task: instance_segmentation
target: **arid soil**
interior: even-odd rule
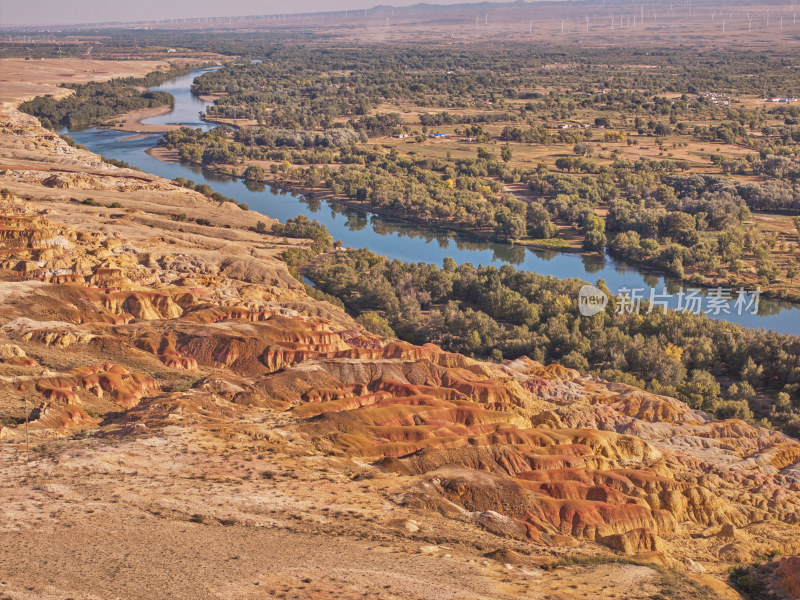
[[[169,63],[165,61],[119,61],[68,58],[60,60],[42,60],[4,59],[0,60],[0,103],[10,102],[15,103],[41,95],[51,94],[58,97],[72,92],[58,86],[62,83],[84,83],[90,81],[100,81],[123,76],[143,76]]]
[[[8,104],[0,113],[0,295],[0,598],[89,598],[551,598],[738,598],[725,584],[728,568],[773,553],[795,555],[800,548],[800,442],[737,420],[715,421],[675,400],[525,359],[498,365],[371,335],[338,308],[310,297],[279,258],[287,243],[253,230],[264,216],[214,201],[151,175],[107,165],[87,151],[72,148]],[[775,565],[776,594],[793,597],[792,563]]]

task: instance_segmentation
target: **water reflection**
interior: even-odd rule
[[[554,259],[562,253],[555,251],[551,250],[537,249],[530,249],[530,251],[534,253],[537,257],[543,260],[550,261]]]
[[[198,169],[206,183],[222,183],[238,181],[238,178],[203,167],[194,167]]]
[[[688,286],[677,280],[670,279],[666,281],[665,290],[666,288],[667,293],[674,295],[678,294],[682,290]],[[653,288],[652,284],[650,287]],[[646,276],[649,278],[650,276]]]
[[[650,288],[656,289],[660,281],[660,277],[654,274],[646,272],[643,272],[642,275],[644,283]]]
[[[516,266],[524,263],[526,256],[526,252],[525,247],[509,245],[498,245],[493,248],[493,262],[497,261],[511,264]]]
[[[250,181],[245,181],[244,184],[248,191],[255,193],[261,193],[266,191],[266,184],[262,183]]]
[[[770,301],[760,303],[758,312],[759,316],[766,316],[777,315],[784,311],[795,309],[797,308],[791,303],[783,301],[770,300]]]
[[[347,216],[346,219],[346,224],[350,231],[360,231],[365,229],[369,225],[369,221],[366,214],[355,213]]]
[[[581,258],[582,264],[584,269],[587,274],[595,274],[601,272],[605,267],[605,259],[601,257],[587,256],[582,256]]]

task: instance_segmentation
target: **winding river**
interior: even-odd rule
[[[97,153],[126,162],[147,172],[170,179],[182,177],[210,185],[215,191],[249,205],[251,209],[284,222],[289,218],[302,214],[322,222],[346,247],[361,248],[366,247],[379,254],[409,262],[441,263],[445,257],[452,257],[456,262],[489,265],[511,264],[516,268],[561,278],[577,278],[590,282],[603,279],[613,292],[642,289],[644,298],[649,297],[651,287],[660,295],[666,287],[667,292],[675,294],[680,288],[680,282],[607,257],[586,257],[572,253],[532,250],[506,244],[488,242],[463,234],[431,229],[321,201],[213,173],[196,166],[163,162],[148,155],[145,151],[156,145],[160,134],[142,136],[104,129],[67,132],[78,143]],[[749,327],[800,335],[800,306],[784,302],[761,299],[757,314],[737,310],[731,302],[729,314],[724,311],[713,317],[723,319]],[[171,112],[145,120],[148,124],[180,124],[207,129],[213,126],[201,120],[200,114],[209,103],[190,94],[191,82],[204,70],[199,70],[170,80],[152,89],[170,92],[175,98],[175,106]],[[675,295],[668,301],[671,307],[678,307],[679,297]]]

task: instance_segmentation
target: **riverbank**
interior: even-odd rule
[[[469,229],[452,225],[436,223],[414,215],[410,215],[393,210],[373,207],[370,203],[337,197],[326,187],[308,187],[281,178],[267,171],[264,180],[254,180],[231,174],[230,167],[217,167],[188,162],[195,166],[201,166],[206,170],[230,177],[235,177],[252,184],[276,187],[283,191],[298,194],[321,201],[332,203],[366,213],[397,220],[439,231],[460,233],[493,243],[502,243],[542,251],[562,252],[587,256],[597,256],[597,253],[586,252],[559,239],[554,242],[563,242],[562,246],[547,240],[524,239],[512,243],[496,239],[491,231]],[[147,154],[163,162],[175,164],[182,163],[178,150],[157,146],[146,151]]]
[[[258,121],[252,119],[238,118],[232,118],[210,117],[206,114],[203,118],[204,121],[215,125],[225,125],[237,129],[239,128],[258,125]],[[200,99],[204,99],[201,95]]]
[[[162,162],[173,164],[180,164],[181,162],[179,152],[178,150],[168,149],[162,146],[156,146],[145,151],[150,156]]]
[[[423,221],[415,224],[401,215],[381,215],[372,211],[370,205],[352,203],[333,198],[326,186],[308,190],[299,180],[294,183],[283,181],[284,173],[271,174],[271,161],[259,161],[255,163],[267,171],[264,181],[255,182],[231,175],[230,168],[208,169],[180,160],[177,152],[158,147],[153,149],[153,137],[119,143],[127,135],[107,130],[75,132],[75,141],[108,156],[169,179],[181,178],[208,185],[216,192],[283,222],[300,215],[317,220],[328,228],[332,236],[349,248],[368,248],[379,254],[410,263],[441,264],[448,257],[461,264],[470,262],[474,265],[509,264],[521,271],[527,271],[559,279],[578,279],[590,282],[603,280],[610,290],[637,289],[648,298],[651,288],[660,294],[664,288],[676,292],[680,286],[702,288],[654,272],[650,269],[601,255],[566,251],[551,247],[537,247],[495,242],[476,236],[474,232],[462,232],[434,227]],[[730,312],[720,313],[713,318],[752,328],[763,328],[786,334],[800,334],[800,306],[769,300],[763,296],[759,315]],[[183,122],[197,128],[197,116],[206,106],[188,91],[198,71],[170,80],[158,88],[173,94],[176,104],[174,113],[157,119]],[[673,296],[669,307],[678,308],[677,296]],[[236,165],[236,175],[242,171],[243,165]]]
[[[117,122],[104,128],[135,133],[165,133],[169,131],[180,129],[181,124],[149,124],[143,123],[143,120],[169,113],[173,107],[167,104],[162,106],[132,111],[121,115],[114,120]]]
[[[564,241],[562,246],[549,241],[535,240],[521,240],[513,242],[500,242],[492,237],[492,232],[471,230],[452,226],[446,226],[430,222],[417,216],[402,214],[397,211],[375,208],[368,202],[360,202],[335,196],[330,190],[324,187],[309,187],[285,180],[266,169],[265,180],[250,180],[238,175],[232,175],[229,167],[222,168],[210,166],[203,166],[207,170],[255,184],[276,187],[281,190],[356,210],[365,213],[421,226],[434,231],[464,234],[493,243],[505,243],[510,246],[542,252],[577,255],[586,258],[599,258],[598,253],[587,252]],[[736,281],[725,281],[721,279],[710,279],[698,272],[690,272],[680,279],[665,270],[660,269],[642,261],[636,261],[626,258],[623,262],[635,267],[645,275],[672,278],[681,285],[692,286],[708,290],[714,290],[720,286],[751,291],[759,287],[759,282],[754,278],[742,278]],[[762,286],[761,297],[788,303],[800,309],[800,294],[784,289],[772,289]],[[157,146],[145,152],[151,156],[163,162],[178,164],[182,162],[177,150]]]

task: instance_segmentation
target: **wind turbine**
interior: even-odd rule
[[[86,52],[85,51],[82,55],[87,57],[87,59],[91,60],[91,54],[93,47],[91,46],[89,46]]]
[[[63,52],[60,46],[59,46],[57,51],[57,55],[58,53],[60,59],[63,58]]]
[[[26,49],[28,53],[28,59],[31,60],[32,60],[32,49],[28,47],[26,47]]]

